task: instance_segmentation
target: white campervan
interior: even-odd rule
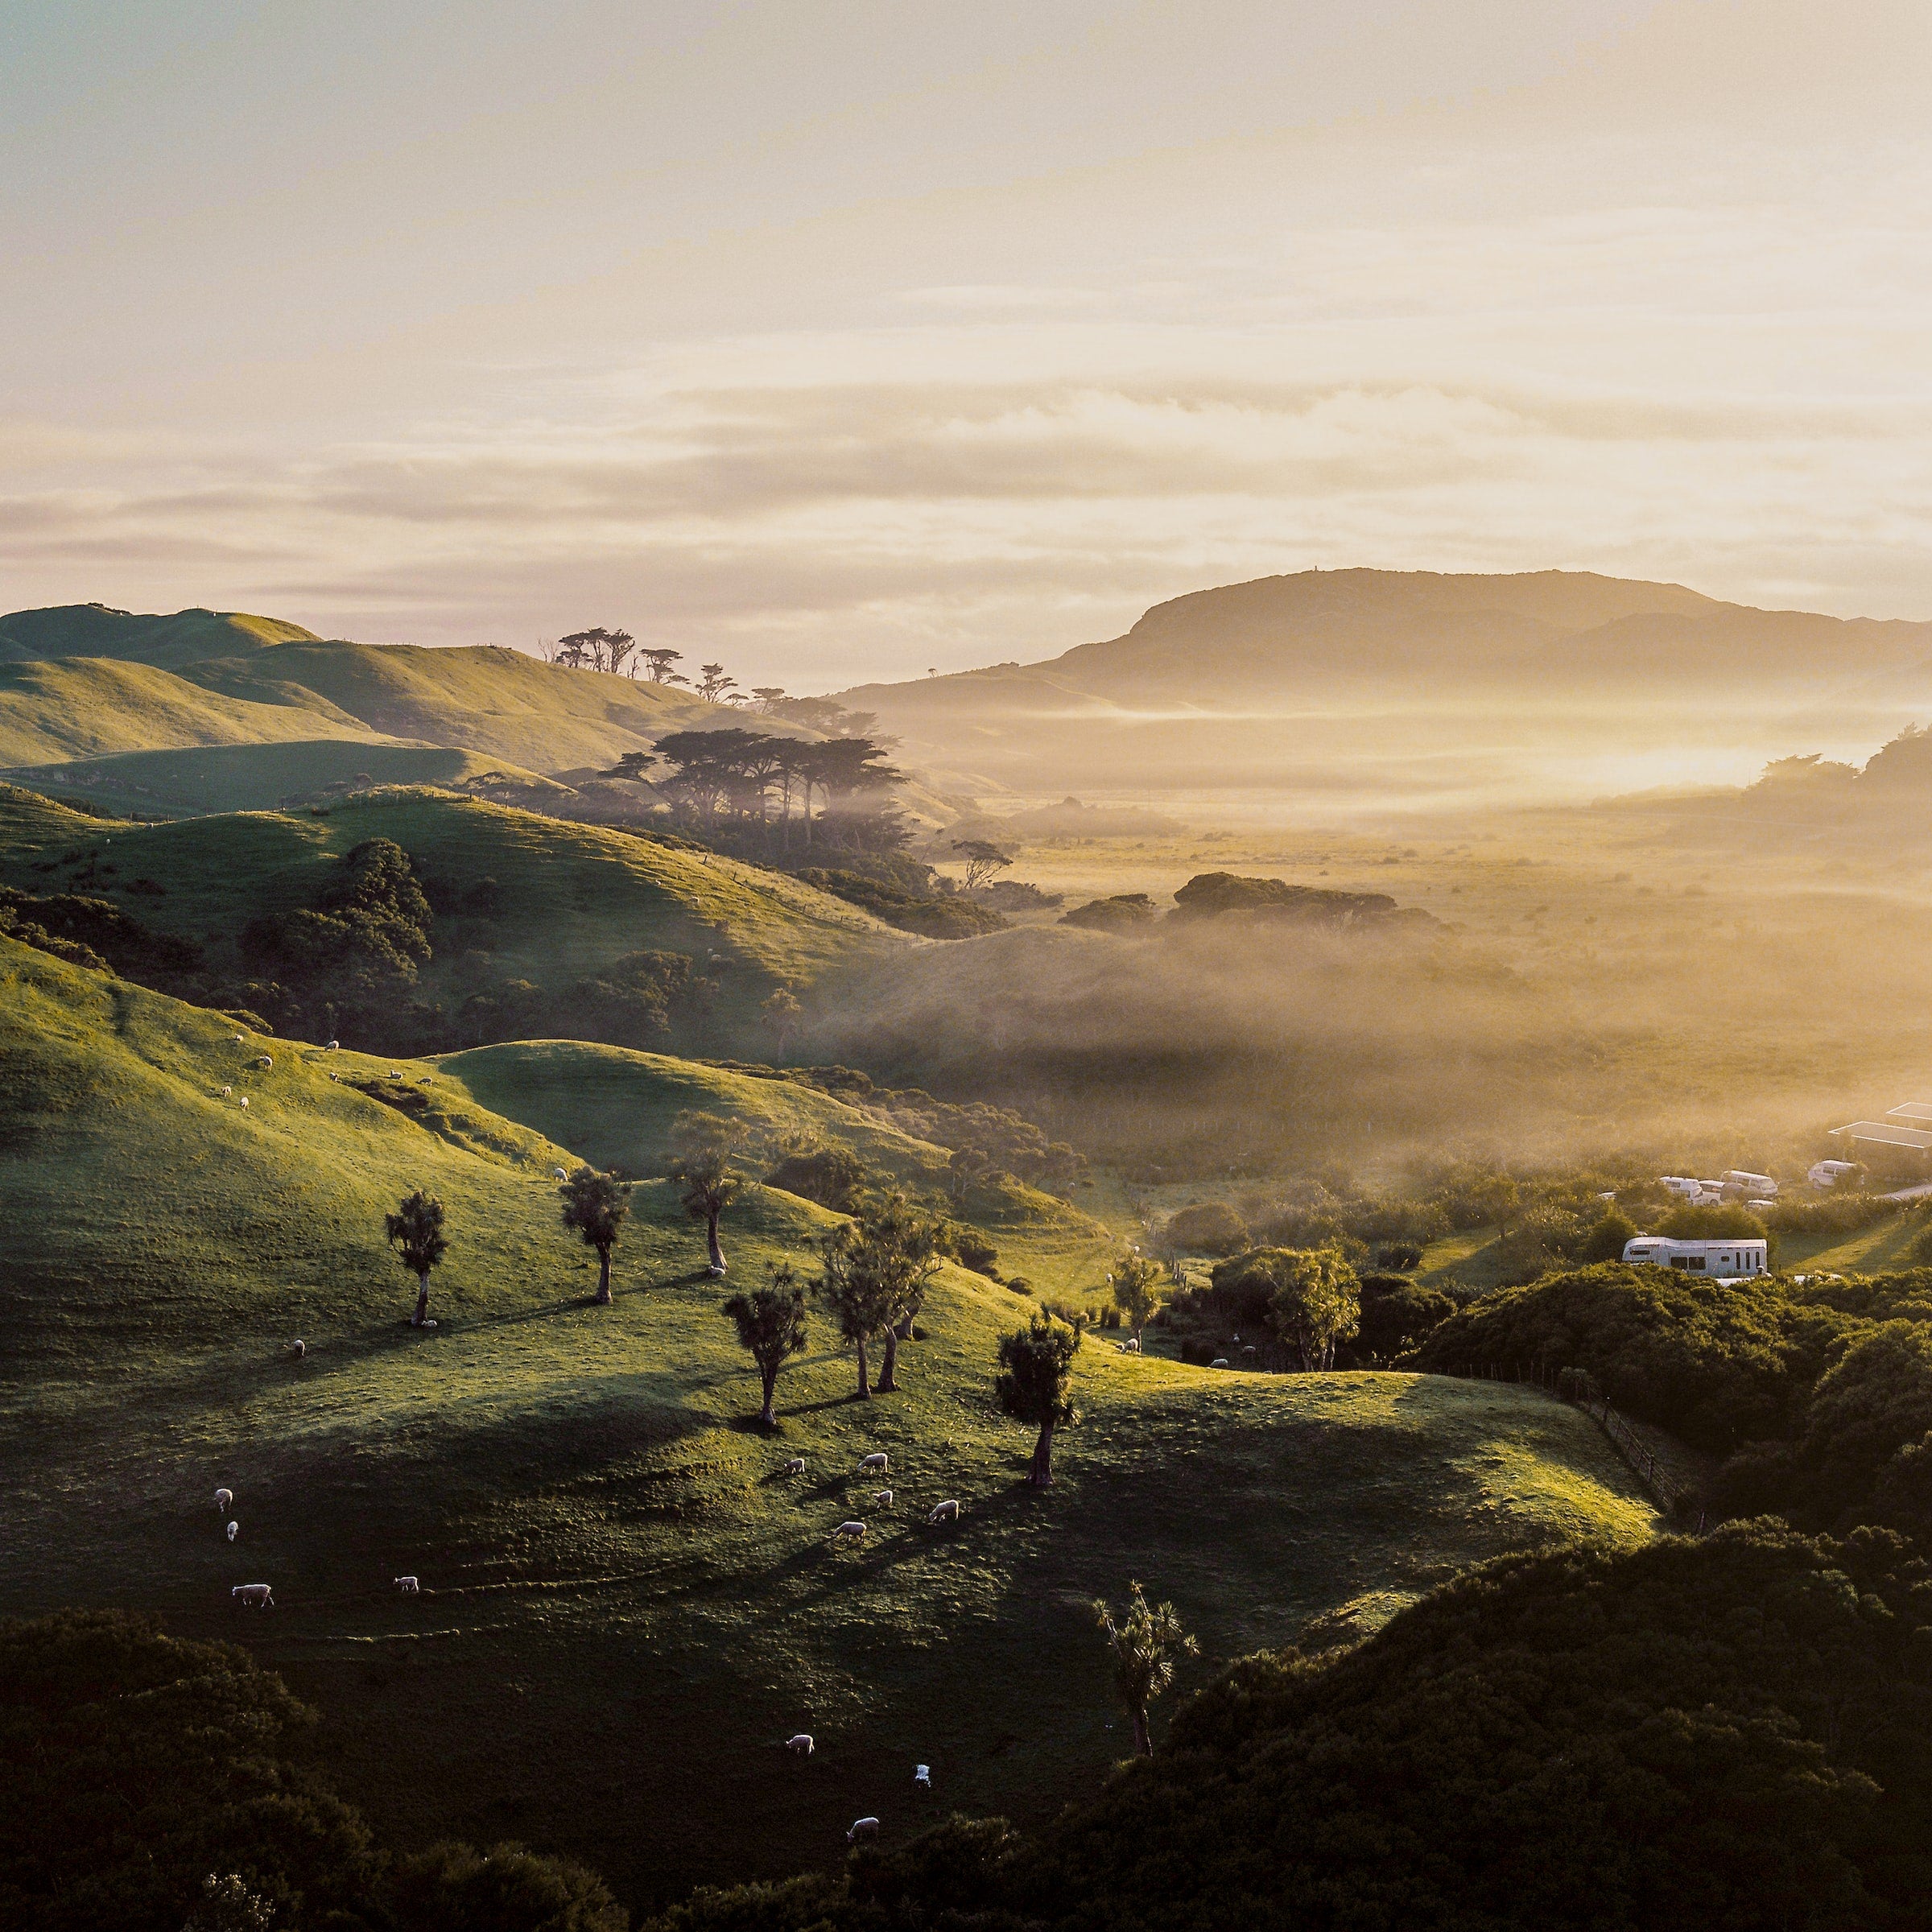
[[[1708,1278],[1736,1278],[1768,1272],[1768,1243],[1763,1238],[1736,1237],[1727,1239],[1677,1239],[1641,1234],[1626,1243],[1622,1258],[1626,1264],[1651,1264],[1705,1275]]]

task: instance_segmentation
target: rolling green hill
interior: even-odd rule
[[[936,1284],[897,1397],[852,1402],[851,1364],[817,1332],[780,1387],[781,1439],[747,1431],[757,1389],[700,1268],[702,1249],[667,1184],[640,1185],[617,1260],[616,1306],[589,1307],[590,1257],[558,1227],[549,1169],[578,1152],[477,1105],[476,1092],[535,1085],[496,1055],[397,1067],[248,1035],[214,1017],[0,941],[0,1048],[10,1104],[0,1143],[0,1212],[14,1236],[0,1295],[0,1610],[109,1602],[155,1608],[180,1631],[242,1638],[324,1708],[324,1761],[400,1837],[514,1835],[590,1859],[638,1903],[702,1880],[831,1860],[852,1816],[876,1810],[896,1838],[939,1806],[1034,1818],[1087,1788],[1122,1750],[1084,1604],[1139,1575],[1176,1598],[1212,1661],[1286,1639],[1308,1616],[1371,1623],[1470,1558],[1565,1531],[1645,1535],[1653,1517],[1603,1440],[1575,1411],[1518,1389],[1393,1375],[1265,1378],[1121,1357],[1092,1340],[1080,1361],[1083,1425],[1063,1436],[1052,1492],[1019,1485],[1029,1441],[988,1400],[993,1344],[1026,1304],[953,1269]],[[380,1213],[416,1183],[448,1203],[453,1246],[433,1291],[434,1332],[407,1327],[410,1284],[380,1238]],[[753,1188],[727,1224],[736,1279],[782,1256],[804,1263],[829,1216],[791,1196]],[[881,1509],[855,1466],[873,1447],[891,1454],[894,1505]],[[271,1582],[274,1612],[235,1612],[231,1584]],[[957,1529],[929,1530],[925,1510],[946,1495],[966,1505]],[[855,1513],[871,1525],[862,1546],[835,1548],[828,1532]],[[411,1115],[349,1083],[426,1093]],[[232,1547],[209,1499],[217,1484],[236,1491]],[[775,1748],[799,1728],[819,1741],[803,1762]],[[935,1766],[936,1797],[914,1802],[914,1761]],[[418,1574],[422,1595],[398,1598],[389,1579]]]
[[[369,837],[394,840],[453,898],[493,879],[496,910],[439,919],[423,996],[437,998],[481,972],[559,988],[640,948],[691,953],[715,980],[720,1025],[738,1025],[775,983],[805,988],[834,968],[925,944],[881,925],[858,910],[790,877],[724,858],[435,791],[406,789],[360,795],[321,815],[244,812],[139,827],[96,822],[22,791],[0,791],[0,881],[43,894],[85,876],[85,890],[119,899],[156,928],[204,943],[216,962],[232,958],[239,931],[252,916],[312,904],[342,855]]]
[[[294,739],[388,741],[353,717],[311,692],[233,697],[208,691],[167,671],[141,663],[99,658],[0,663],[0,767],[28,767],[134,751],[154,751],[187,745],[270,745]]]
[[[272,810],[284,803],[315,799],[332,787],[386,786],[461,787],[489,778],[502,778],[537,794],[568,799],[568,790],[535,773],[464,749],[394,744],[369,737],[205,745],[129,752],[59,764],[15,768],[10,775],[17,784],[49,794],[81,795],[105,808],[142,815],[206,814]]]
[[[314,641],[312,632],[282,620],[193,608],[167,615],[131,613],[95,603],[19,611],[0,615],[0,659],[52,658],[125,658],[172,670],[200,661],[294,641]]]

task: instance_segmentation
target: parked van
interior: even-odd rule
[[[1622,1258],[1628,1264],[1665,1265],[1674,1269],[1701,1274],[1708,1278],[1733,1279],[1769,1272],[1768,1242],[1762,1238],[1741,1237],[1690,1240],[1640,1234],[1626,1243]]]

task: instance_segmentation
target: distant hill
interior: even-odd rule
[[[744,721],[738,712],[708,704],[676,687],[554,667],[502,646],[441,649],[321,640],[300,626],[266,617],[200,609],[145,616],[85,604],[0,616],[0,770],[35,785],[99,787],[110,802],[188,811],[273,803],[301,789],[295,779],[273,788],[228,778],[245,761],[217,770],[194,759],[107,772],[51,770],[74,761],[220,745],[335,742],[343,748],[332,758],[312,748],[299,775],[327,784],[367,766],[356,745],[440,747],[535,774],[607,766],[671,730]],[[441,770],[422,767],[415,778],[448,782]]]
[[[1725,604],[1678,585],[1559,572],[1483,576],[1350,569],[1309,572],[1197,592],[1153,607],[1125,634],[1031,663],[1011,662],[947,676],[854,687],[840,701],[873,712],[947,782],[997,782],[1025,788],[1280,783],[1286,773],[1331,770],[1343,788],[1373,780],[1396,789],[1508,782],[1492,766],[1499,751],[1548,749],[1575,734],[1597,739],[1643,715],[1648,747],[1710,737],[1708,717],[1692,721],[1689,710],[1722,702],[1733,733],[1828,691],[1881,712],[1903,691],[1932,691],[1932,624],[1842,618]],[[1418,758],[1453,762],[1418,774]]]

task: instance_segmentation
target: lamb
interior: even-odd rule
[[[218,1488],[214,1495],[215,1505],[218,1512],[225,1513],[232,1505],[233,1500],[233,1492],[227,1488]]]
[[[271,1587],[266,1583],[249,1583],[233,1587],[230,1597],[246,1608],[274,1608]]]
[[[805,1459],[802,1457],[793,1457],[782,1465],[782,1474],[789,1476],[802,1476],[805,1472],[806,1467]]]
[[[880,1820],[875,1816],[867,1816],[855,1820],[845,1835],[848,1844],[856,1843],[860,1838],[877,1839],[880,1830]]]
[[[961,1514],[961,1505],[958,1499],[947,1499],[937,1505],[929,1514],[928,1525],[935,1525],[943,1521],[958,1521]]]
[[[876,1471],[886,1474],[889,1470],[889,1455],[885,1452],[875,1452],[863,1458],[859,1466],[861,1472]]]
[[[874,1505],[883,1508],[891,1508],[894,1502],[894,1492],[889,1488],[874,1492]]]
[[[236,1521],[231,1520],[226,1523],[225,1530],[226,1539],[231,1542],[236,1540],[238,1532],[238,1524]]]
[[[799,1756],[809,1757],[814,1751],[814,1740],[811,1734],[798,1733],[786,1740],[785,1748]]]
[[[866,1525],[861,1521],[850,1520],[840,1524],[834,1533],[836,1536],[846,1541],[854,1542],[862,1540],[866,1533]]]
[[[419,1579],[415,1574],[395,1577],[393,1580],[394,1586],[399,1593],[407,1595],[419,1594]]]
[[[931,1788],[931,1768],[928,1765],[920,1764],[915,1765],[913,1781],[916,1785],[930,1791]]]

